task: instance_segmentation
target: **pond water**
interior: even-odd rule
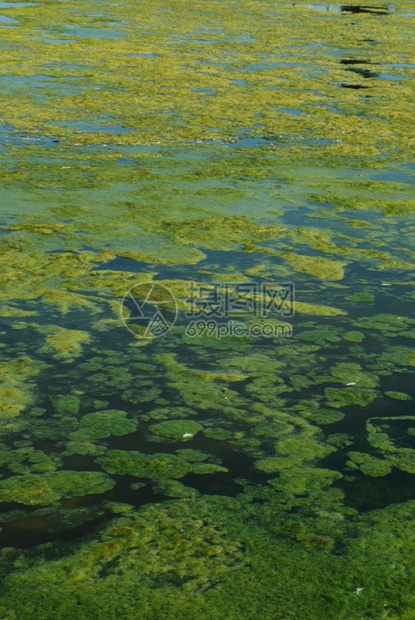
[[[33,618],[240,620],[401,619],[414,617],[415,399],[415,163],[413,154],[414,80],[411,3],[330,5],[242,0],[232,6],[222,0],[191,3],[153,1],[113,3],[102,0],[73,3],[62,0],[58,3],[0,3],[3,24],[13,24],[2,41],[0,235],[0,544],[0,617]]]

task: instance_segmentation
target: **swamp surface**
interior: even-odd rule
[[[415,381],[415,171],[414,140],[415,8],[413,2],[324,5],[263,0],[151,0],[115,2],[104,0],[46,0],[38,2],[0,2],[1,59],[0,123],[0,617],[21,620],[171,620],[407,620],[415,618]]]

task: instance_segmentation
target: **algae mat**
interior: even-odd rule
[[[409,619],[414,617],[415,426],[414,399],[415,279],[414,4],[323,4],[239,1],[193,1],[1,2],[0,173],[0,527],[0,616],[19,620],[85,618],[161,619]]]

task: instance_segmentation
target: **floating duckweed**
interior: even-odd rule
[[[323,345],[327,342],[340,342],[341,338],[338,330],[328,326],[328,327],[317,329],[319,330],[312,330],[300,332],[295,335],[296,339],[306,342],[312,342],[319,345]]]
[[[344,413],[334,409],[321,408],[319,409],[307,409],[304,411],[300,412],[301,416],[308,420],[313,422],[318,425],[324,425],[336,423],[344,418]]]
[[[405,401],[412,400],[411,396],[405,393],[396,391],[389,391],[385,392],[385,395],[392,399],[397,400]]]
[[[388,333],[400,332],[406,329],[408,324],[413,325],[413,320],[386,314],[380,314],[378,315],[374,315],[370,317],[364,317],[357,320],[354,325],[360,329],[371,329],[380,331],[386,334]]]
[[[196,415],[195,411],[189,408],[185,407],[160,407],[150,411],[149,417],[154,420],[167,420],[171,418],[187,418],[192,415]]]
[[[301,495],[312,492],[314,489],[318,489],[330,486],[335,481],[343,477],[339,472],[321,468],[303,467],[302,468],[294,467],[286,470],[282,470],[278,478],[267,481],[271,486],[285,493],[291,493],[297,495]]]
[[[343,279],[345,262],[336,262],[325,258],[301,255],[292,253],[288,254],[282,254],[282,256],[295,270],[305,274],[312,275],[322,280],[332,280],[337,281]]]
[[[257,460],[255,463],[255,468],[265,473],[273,473],[296,467],[307,461],[320,459],[335,451],[334,447],[320,443],[307,436],[300,436],[296,437],[290,437],[277,443],[275,449],[278,456],[272,456]]]
[[[389,362],[398,366],[407,367],[415,367],[415,351],[411,348],[406,347],[402,346],[398,347],[390,346],[380,357],[381,361]]]
[[[123,400],[129,402],[133,404],[145,403],[150,402],[155,402],[162,392],[157,387],[153,387],[148,389],[130,389],[123,392],[121,396]]]
[[[415,474],[415,449],[408,447],[405,445],[401,446],[397,445],[398,440],[394,438],[394,425],[397,425],[400,431],[401,439],[405,439],[405,433],[402,438],[402,425],[407,426],[406,434],[412,436],[412,427],[408,427],[409,423],[414,421],[414,416],[396,416],[394,417],[380,417],[370,418],[366,423],[366,428],[368,433],[367,438],[370,445],[381,452],[384,457],[390,464],[399,469],[410,474]]]
[[[347,388],[325,388],[325,396],[327,401],[327,405],[334,408],[339,408],[351,405],[366,406],[375,400],[377,396],[376,390],[372,389],[360,388],[352,386]]]
[[[89,342],[90,338],[87,332],[78,330],[71,330],[56,326],[50,326],[42,331],[47,334],[46,343],[41,350],[42,353],[46,353],[55,352],[53,356],[58,359],[62,359],[71,361],[80,356],[82,352],[82,345]]]
[[[345,341],[350,342],[360,343],[364,339],[364,335],[362,332],[356,331],[349,331],[344,333],[343,338]]]
[[[127,418],[127,413],[119,410],[104,410],[87,414],[82,417],[81,422],[82,426],[86,426],[90,429],[106,433],[101,437],[107,437],[111,435],[118,436],[126,435],[134,432],[137,427],[137,423]],[[84,437],[88,439],[93,437]],[[96,438],[102,438],[97,436]]]
[[[375,298],[373,294],[369,292],[359,292],[346,297],[347,302],[348,301],[360,303],[368,303],[373,302]]]
[[[350,384],[357,385],[359,389],[360,387],[375,388],[378,384],[378,380],[377,376],[371,373],[363,372],[360,365],[358,364],[344,362],[340,362],[333,366],[330,370],[331,375],[345,385]]]
[[[197,490],[193,488],[184,485],[178,481],[174,480],[162,480],[155,484],[154,489],[155,491],[163,494],[168,497],[177,498],[196,498],[199,494]]]
[[[94,443],[91,441],[84,440],[76,441],[68,441],[65,446],[65,455],[68,456],[76,455],[85,456],[99,456],[105,453],[107,449],[107,446],[100,444]]]
[[[58,471],[47,473],[42,476],[35,474],[28,474],[24,476],[14,476],[0,482],[0,501],[20,503],[27,505],[47,505],[62,498],[81,497],[88,494],[95,494],[104,493],[112,489],[116,485],[107,474],[96,472],[87,472]]]
[[[193,464],[193,468],[192,470],[194,474],[200,474],[204,475],[209,474],[223,473],[227,473],[228,469],[219,465],[212,463],[198,463]]]
[[[0,378],[2,385],[0,388],[0,420],[6,420],[16,417],[25,409],[34,403],[35,395],[34,387],[32,381],[47,365],[35,361],[28,357],[24,356],[13,360],[0,361]]]
[[[181,448],[176,450],[176,452],[180,458],[190,463],[195,463],[202,462],[209,458],[210,455],[201,451],[192,449],[185,448]]]
[[[150,441],[159,441],[163,442],[167,440],[185,442],[190,440],[202,429],[201,425],[191,420],[169,420],[149,427],[148,432]]]
[[[110,450],[96,460],[102,466],[104,470],[111,474],[122,475],[127,475],[155,480],[181,478],[191,471],[191,465],[182,459],[174,455],[159,453],[148,455],[135,451]]]
[[[381,477],[386,476],[391,472],[392,468],[391,464],[387,461],[359,452],[349,452],[348,456],[350,460],[345,464],[351,469],[359,469],[364,474],[373,477]]]
[[[37,316],[39,312],[23,310],[14,306],[3,306],[0,310],[0,318],[18,317],[22,317]]]
[[[54,409],[58,414],[63,415],[75,415],[79,412],[80,406],[80,401],[78,397],[74,395],[64,395],[56,398],[53,403]]]

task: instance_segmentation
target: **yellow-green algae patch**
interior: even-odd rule
[[[281,471],[278,478],[268,481],[271,486],[286,493],[291,493],[297,495],[302,495],[316,489],[327,487],[332,485],[334,481],[339,479],[343,476],[339,473],[331,470],[314,467],[292,467],[292,468]]]
[[[386,476],[391,472],[392,468],[391,464],[387,461],[370,455],[353,451],[348,453],[349,460],[346,464],[347,467],[351,469],[358,469],[364,474],[373,477],[381,477]]]
[[[36,390],[34,378],[46,368],[46,364],[34,360],[27,356],[22,356],[21,358],[15,359],[0,358],[0,418],[5,421],[16,416],[25,409],[34,403]]]
[[[405,401],[412,400],[412,398],[409,394],[397,391],[389,391],[385,392],[385,395],[392,399],[397,400]]]
[[[82,345],[89,343],[90,339],[89,335],[87,332],[79,330],[71,330],[57,326],[49,326],[41,331],[47,334],[46,340],[46,344],[42,347],[41,352],[46,353],[53,352],[53,357],[66,360],[71,362],[82,354]]]
[[[323,258],[290,253],[281,255],[295,270],[303,273],[312,275],[322,280],[342,280],[344,275],[344,269],[345,263],[333,261]]]
[[[37,390],[30,375],[8,363],[5,399],[18,408],[6,411],[6,432],[14,428],[7,416],[32,412],[24,434],[41,439],[69,439],[66,454],[101,456],[108,448],[98,440],[133,432],[138,418],[184,423],[202,409],[205,439],[225,441],[279,476],[266,486],[242,481],[238,497],[201,496],[165,474],[224,472],[224,468],[196,453],[177,451],[176,455],[107,452],[121,473],[145,472],[171,500],[139,510],[116,503],[111,508],[121,516],[63,558],[49,562],[6,550],[0,612],[4,617],[124,618],[183,618],[266,617],[303,618],[413,618],[413,502],[357,517],[352,509],[343,507],[341,490],[329,486],[340,475],[314,466],[331,448],[314,425],[340,419],[342,406],[367,404],[377,396],[378,375],[413,367],[411,347],[385,347],[375,362],[371,351],[352,345],[365,338],[409,337],[411,322],[397,317],[353,318],[357,332],[348,332],[350,304],[372,301],[381,270],[413,271],[413,201],[409,183],[379,179],[376,175],[410,176],[414,110],[410,42],[414,18],[407,2],[385,8],[338,4],[325,10],[300,0],[296,5],[240,0],[238,14],[224,2],[164,3],[157,0],[139,5],[100,3],[100,16],[92,3],[63,2],[7,9],[17,20],[2,44],[2,150],[2,214],[13,222],[0,228],[2,320],[22,339],[58,337],[55,326],[73,333],[90,313],[102,318],[89,327],[99,334],[71,349],[38,346],[57,361],[76,361],[80,355],[118,325],[103,312],[119,316],[119,301],[134,283],[155,278],[142,265],[169,265],[160,275],[186,311],[185,280],[213,249],[211,280],[220,273],[235,282],[241,272],[264,281],[293,279],[297,288],[296,312],[331,318],[334,327],[302,326],[297,343],[272,342],[266,355],[250,342],[213,342],[182,337],[180,329],[146,347],[155,371],[146,385],[136,382],[148,369],[129,367],[134,348],[122,346],[122,355],[79,369],[79,375],[57,376],[51,400],[61,427],[32,407]],[[373,472],[393,465],[413,474],[413,455],[396,435],[393,420],[371,421],[370,442],[388,465],[351,453],[357,467]],[[82,483],[60,476],[41,486],[38,475],[60,464],[16,444],[16,460],[4,461],[18,473],[32,475],[34,496],[48,501]],[[102,404],[77,423],[78,409],[93,410],[90,400],[121,396],[134,410],[127,415],[102,416],[106,407],[125,405]],[[17,321],[42,311],[82,315],[82,322],[60,323],[53,316],[42,326]],[[368,268],[373,284],[369,292],[365,274],[354,280],[354,268]],[[81,383],[86,397],[71,401],[73,381]],[[339,382],[344,388],[326,388],[325,402],[317,386]],[[173,403],[162,403],[155,375]],[[157,399],[159,407],[147,414],[145,403]],[[319,216],[320,228],[309,226],[307,217]],[[358,210],[361,221],[347,215]],[[372,224],[375,212],[385,215]],[[319,409],[323,401],[335,409]]]
[[[104,473],[96,472],[59,471],[45,474],[41,476],[36,474],[28,474],[24,476],[14,476],[0,482],[0,502],[13,502],[28,505],[47,505],[62,498],[81,497],[88,494],[95,494],[104,493],[112,489],[115,485],[114,481]]]

